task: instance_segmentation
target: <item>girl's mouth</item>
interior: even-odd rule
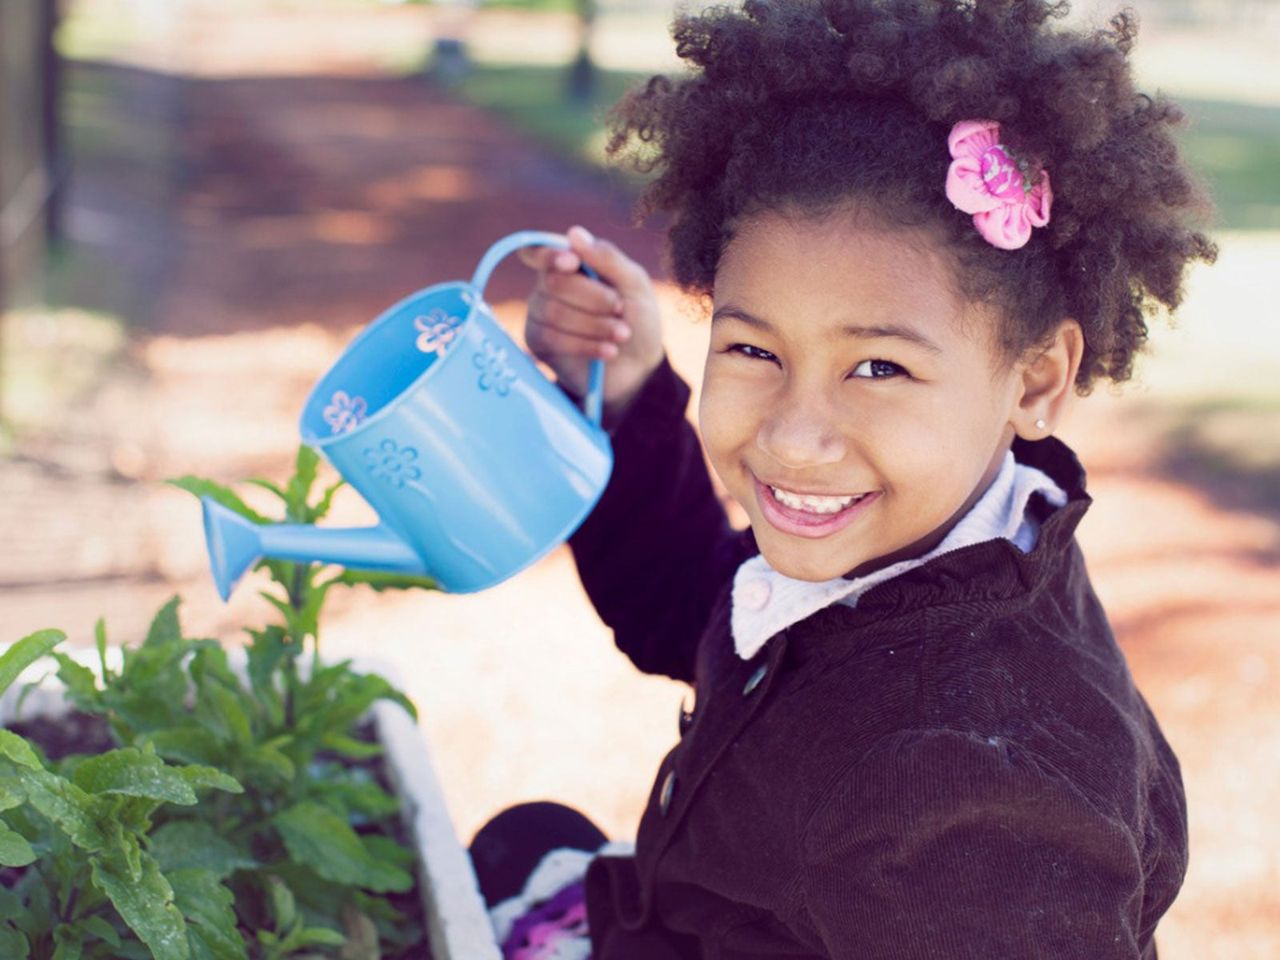
[[[878,497],[877,491],[838,497],[803,495],[766,485],[753,476],[753,482],[758,502],[765,517],[773,526],[785,533],[810,538],[824,537],[848,525]]]

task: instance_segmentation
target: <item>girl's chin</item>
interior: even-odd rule
[[[778,549],[765,538],[756,537],[765,560],[773,570],[792,579],[811,582],[823,582],[838,578],[863,561],[856,557],[847,559],[813,556],[819,551],[812,546],[808,550]],[[797,556],[798,553],[808,553],[808,556]]]

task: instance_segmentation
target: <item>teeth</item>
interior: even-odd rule
[[[778,501],[789,508],[820,514],[832,514],[837,513],[846,508],[854,502],[861,499],[864,495],[851,495],[843,497],[831,497],[795,494],[775,487],[769,487],[773,494]]]

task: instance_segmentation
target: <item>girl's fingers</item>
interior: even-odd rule
[[[553,363],[570,355],[592,359],[598,358],[612,359],[618,356],[619,349],[616,343],[566,330],[545,322],[531,322],[526,329],[526,343],[533,354],[546,362]]]
[[[548,296],[585,312],[607,315],[621,315],[623,308],[623,298],[616,289],[579,273],[563,273],[551,272],[543,275],[539,286]]]
[[[529,301],[528,325],[529,331],[538,326],[546,326],[574,336],[605,342],[622,343],[631,337],[630,326],[616,317],[604,314],[598,309],[583,309],[577,305],[550,295],[543,291],[536,291]]]
[[[631,295],[641,295],[647,292],[649,281],[648,273],[637,263],[628,257],[615,245],[608,241],[597,239],[583,227],[575,225],[569,229],[567,236],[572,251],[578,255],[585,264],[597,272],[603,281],[615,289],[624,297]]]
[[[577,254],[567,250],[549,247],[525,247],[518,250],[517,254],[524,264],[542,273],[552,270],[568,273],[573,273],[578,271],[581,261]]]

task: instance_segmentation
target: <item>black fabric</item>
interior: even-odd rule
[[[587,896],[595,960],[826,958],[843,960],[1154,959],[1154,928],[1181,886],[1187,863],[1185,803],[1178,764],[1128,671],[1091,584],[1074,532],[1091,501],[1075,454],[1057,439],[1014,442],[1015,459],[1043,470],[1069,495],[1065,506],[1046,512],[1035,548],[1026,555],[1008,541],[994,540],[954,550],[866,591],[855,607],[835,604],[779,633],[748,663],[735,654],[729,627],[732,574],[756,549],[750,533],[732,530],[710,484],[700,445],[684,414],[689,390],[665,362],[612,429],[616,469],[597,508],[570,541],[583,583],[619,647],[639,668],[690,682],[697,693],[693,721],[661,765],[638,830],[635,857],[597,857],[587,873]]]
[[[487,905],[491,907],[521,892],[528,877],[546,854],[555,849],[569,848],[592,852],[608,841],[606,835],[583,814],[569,806],[547,801],[539,801],[517,805],[504,810],[489,820],[475,835],[469,849],[481,892]]]

